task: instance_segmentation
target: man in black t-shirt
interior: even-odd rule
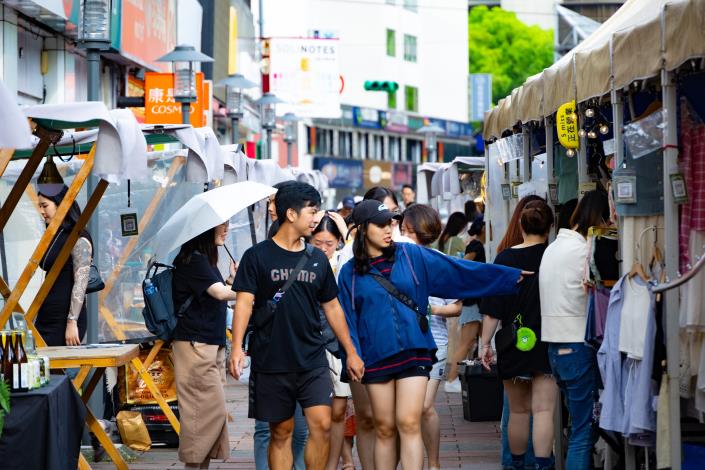
[[[328,460],[333,388],[328,367],[319,313],[319,307],[324,310],[328,322],[346,353],[348,374],[358,382],[364,373],[364,365],[351,341],[343,311],[337,300],[337,285],[329,262],[323,252],[315,248],[309,253],[301,238],[311,236],[321,197],[312,186],[304,183],[293,183],[278,190],[275,203],[280,228],[274,237],[247,250],[240,263],[233,287],[238,294],[233,322],[233,344],[229,367],[232,375],[239,379],[244,363],[243,338],[251,316],[256,324],[250,340],[249,352],[253,362],[250,378],[250,417],[270,423],[271,435],[268,461],[272,470],[291,470],[293,462],[291,443],[294,410],[297,401],[301,404],[308,424],[309,436],[305,456],[307,469],[323,470]],[[308,259],[293,283],[282,295],[280,291],[304,255]],[[276,300],[273,314],[267,303]]]

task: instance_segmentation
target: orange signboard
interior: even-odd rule
[[[150,69],[165,71],[169,70],[169,64],[154,62],[160,57],[171,51],[176,46],[176,0],[123,0],[121,14],[120,53],[125,56]]]
[[[173,98],[174,80],[174,75],[169,73],[146,72],[145,77],[145,124],[182,124],[181,103],[177,103]],[[206,98],[204,92],[204,75],[200,71],[196,76],[197,102],[191,103],[190,114],[190,122],[193,127],[204,127],[204,105]]]

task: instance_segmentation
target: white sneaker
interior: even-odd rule
[[[445,382],[444,389],[446,393],[461,393],[462,389],[461,384],[459,378],[456,378],[455,380],[451,382],[447,381]]]

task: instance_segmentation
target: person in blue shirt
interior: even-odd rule
[[[513,268],[477,263],[447,256],[433,250],[412,244],[392,242],[392,220],[399,217],[378,201],[368,200],[360,203],[353,211],[353,221],[357,231],[353,245],[354,257],[342,267],[339,277],[339,299],[345,313],[351,338],[365,365],[363,380],[371,401],[376,433],[374,457],[376,470],[392,470],[397,466],[396,434],[398,429],[401,443],[401,464],[407,470],[422,470],[424,462],[424,448],[420,424],[429,373],[435,359],[436,345],[429,327],[427,316],[429,296],[444,298],[469,298],[516,293],[524,272]]]

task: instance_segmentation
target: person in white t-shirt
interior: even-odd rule
[[[422,424],[422,433],[428,457],[428,470],[440,469],[439,453],[440,441],[440,422],[438,414],[435,408],[435,400],[439,386],[446,378],[446,363],[448,356],[448,331],[445,318],[459,316],[462,308],[462,302],[456,299],[442,299],[434,297],[429,297],[429,307],[431,315],[430,328],[435,342],[438,348],[436,355],[437,362],[433,366],[430,375],[423,407]],[[434,209],[425,205],[415,204],[404,211],[401,226],[401,233],[417,244],[428,247],[438,239],[442,227],[440,217]]]

